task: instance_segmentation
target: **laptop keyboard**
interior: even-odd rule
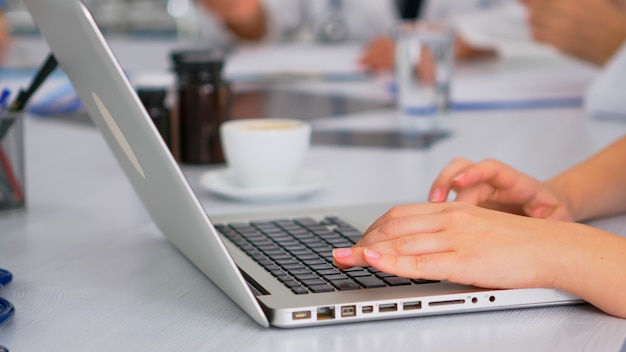
[[[332,248],[351,247],[361,238],[362,232],[337,217],[327,217],[321,221],[311,218],[283,219],[268,221],[255,221],[247,223],[217,224],[216,229],[251,257],[286,286],[295,294],[303,294],[353,290],[394,286],[415,285],[438,282],[438,281],[404,278],[381,272],[373,268],[353,268],[343,271],[333,265]]]

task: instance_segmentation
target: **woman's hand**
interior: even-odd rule
[[[488,159],[477,163],[461,158],[456,158],[443,169],[431,187],[429,198],[430,202],[445,202],[452,190],[456,192],[456,201],[477,205],[487,208],[533,217],[555,220],[571,221],[575,220],[567,198],[557,190],[499,161]]]
[[[382,271],[403,277],[453,281],[459,283],[492,288],[552,287],[558,259],[553,253],[560,248],[555,248],[548,233],[565,232],[573,223],[547,221],[514,215],[481,208],[462,203],[440,203],[436,204],[418,204],[394,207],[372,224],[363,237],[353,248],[334,249],[334,260],[339,267],[344,268],[355,266],[371,266]]]
[[[359,60],[359,64],[368,69],[375,71],[383,71],[390,70],[394,67],[395,48],[395,44],[392,38],[388,36],[381,36],[376,38],[367,44]]]

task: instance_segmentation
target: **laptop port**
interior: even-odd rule
[[[317,308],[317,320],[331,320],[335,318],[335,308],[334,306],[331,306],[327,307],[321,307]]]
[[[380,304],[379,307],[379,312],[383,313],[384,312],[392,312],[397,311],[397,304],[395,303],[391,303],[387,304]]]
[[[311,317],[311,311],[300,311],[296,312],[293,312],[292,315],[292,320],[301,320],[310,319]]]
[[[352,305],[350,306],[342,306],[341,309],[341,317],[352,317],[356,316],[356,306]]]
[[[373,313],[374,309],[373,310],[373,306],[369,305],[370,306],[363,306],[362,309],[362,313],[366,314]]]
[[[428,306],[444,306],[449,305],[464,304],[466,300],[462,299],[457,299],[459,300],[455,300],[439,301],[429,302]]]
[[[411,302],[404,302],[403,305],[403,310],[418,310],[422,308],[422,304],[421,301],[415,301]]]

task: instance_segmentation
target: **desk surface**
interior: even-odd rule
[[[343,351],[347,350],[508,351],[623,351],[626,337],[626,320],[611,317],[588,305],[451,315],[292,330],[265,329],[257,325],[164,239],[152,222],[104,142],[93,127],[51,119],[26,118],[27,211],[0,217],[0,266],[12,271],[15,279],[1,294],[17,306],[14,318],[0,329],[0,344],[14,351],[64,350],[117,351]],[[546,110],[471,112],[454,114],[449,123],[453,134],[427,149],[385,149],[381,148],[314,146],[306,166],[328,173],[331,181],[327,188],[307,199],[273,203],[243,203],[216,197],[199,187],[199,177],[214,166],[184,166],[184,171],[209,215],[346,206],[371,203],[404,203],[424,201],[431,182],[452,157],[461,156],[473,159],[496,158],[543,180],[591,155],[626,132],[626,121],[593,120],[579,109]],[[396,114],[388,109],[318,123],[366,128],[381,128],[394,124]],[[626,215],[593,221],[592,225],[626,236]]]
[[[28,117],[26,127],[28,209],[24,212],[0,218],[0,265],[13,271],[15,278],[2,294],[15,304],[17,312],[12,321],[0,328],[0,343],[16,351],[50,350],[255,351],[305,351],[382,350],[564,350],[619,351],[626,337],[626,320],[611,317],[588,305],[454,315],[295,330],[265,329],[257,325],[167,242],[153,225],[102,139],[92,127]],[[304,200],[270,204],[247,204],[217,198],[198,188],[198,195],[210,215],[247,211],[345,205],[384,201],[402,203],[424,200],[430,181],[452,157],[460,155],[476,160],[488,157],[501,159],[540,178],[546,178],[589,155],[626,132],[626,122],[594,120],[576,109],[523,112],[487,112],[456,115],[451,122],[454,132],[452,137],[439,142],[427,150],[391,150],[362,148],[314,147],[308,161],[309,166],[326,170],[332,177],[332,184],[318,195]],[[626,216],[595,221],[594,225],[626,235]],[[191,184],[197,188],[198,178],[209,167],[184,167]],[[362,118],[383,118],[391,112],[366,113]]]

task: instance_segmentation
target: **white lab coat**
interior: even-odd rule
[[[329,0],[264,0],[270,26],[266,41],[305,40],[312,40],[313,36],[311,32],[317,16],[325,12]],[[366,42],[377,36],[389,33],[397,21],[397,12],[394,0],[342,0],[344,16],[348,29],[348,40]],[[462,13],[470,12],[517,0],[429,0],[425,5],[423,11],[423,17],[430,19],[443,20]],[[212,46],[228,46],[237,42],[236,38],[232,35],[218,18],[204,9],[200,7],[197,12],[200,19],[198,20],[200,39],[204,44]]]
[[[451,21],[459,34],[471,47],[488,49],[496,51],[501,58],[532,58],[558,55],[557,50],[549,45],[540,43],[533,40],[527,18],[527,10],[519,1],[510,1],[506,3],[502,2],[497,6],[493,6],[481,11],[469,11],[452,16]]]
[[[585,109],[594,115],[601,117],[618,117],[622,119],[626,118],[626,53],[626,42],[624,42],[621,47],[614,55],[604,68],[594,79],[587,90],[584,102]]]

